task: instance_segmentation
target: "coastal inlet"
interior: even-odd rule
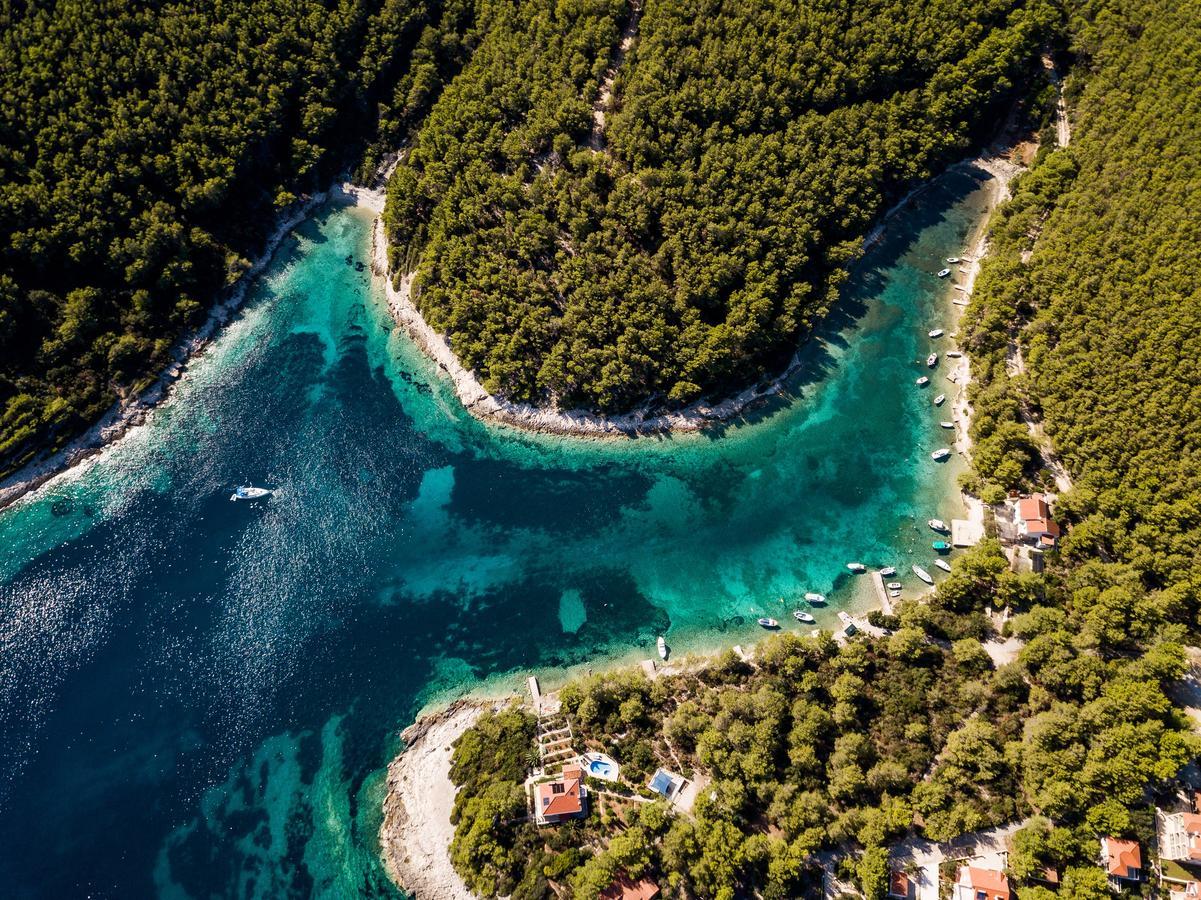
[[[440,374],[394,327],[369,266],[371,216],[358,208],[327,206],[284,244],[238,317],[190,368],[152,420],[106,452],[0,513],[0,623],[0,875],[7,896],[393,896],[376,844],[386,766],[401,730],[428,699],[491,683],[519,689],[527,673],[629,654],[650,656],[661,633],[675,652],[752,640],[759,616],[799,629],[791,614],[808,591],[829,596],[817,623],[833,627],[838,611],[875,602],[870,579],[850,574],[846,562],[896,566],[908,591],[919,588],[909,566],[934,561],[927,519],[962,515],[955,480],[959,459],[936,463],[930,453],[948,443],[932,396],[960,392],[926,356],[951,347],[953,286],[935,273],[970,243],[991,200],[987,174],[968,170],[945,175],[900,213],[855,269],[842,301],[801,353],[800,366],[777,399],[709,433],[584,442],[486,426],[465,412]],[[230,503],[233,487],[248,483],[273,489],[270,498]],[[925,374],[938,390],[914,385]]]

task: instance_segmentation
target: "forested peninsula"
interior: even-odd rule
[[[412,292],[417,308],[487,391],[509,400],[611,413],[645,405],[664,407],[730,391],[783,368],[801,336],[828,310],[870,224],[906,189],[995,129],[1010,100],[1037,84],[1038,53],[1059,19],[1054,7],[1043,2],[825,3],[605,2],[479,2],[471,56],[431,109],[390,183],[385,218],[394,272],[416,271]],[[616,72],[608,68],[636,30],[637,38]]]

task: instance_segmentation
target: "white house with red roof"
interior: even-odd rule
[[[1014,521],[1020,538],[1030,541],[1041,547],[1053,547],[1061,532],[1059,525],[1051,518],[1050,510],[1045,495],[1036,492],[1029,497],[1019,498],[1015,506]]]
[[[1160,857],[1191,864],[1201,864],[1201,814],[1188,812],[1166,813],[1157,809],[1157,819]]]
[[[959,867],[958,874],[953,890],[953,900],[1012,900],[1012,895],[1007,876],[1003,871],[964,865]]]
[[[564,768],[559,779],[537,784],[535,792],[535,819],[538,825],[553,824],[570,819],[580,817],[586,814],[587,790],[583,782],[582,770],[577,766]]]
[[[1136,884],[1143,879],[1143,866],[1140,847],[1137,842],[1113,837],[1102,837],[1100,842],[1102,859],[1106,869],[1110,886],[1113,890],[1120,891],[1126,886]]]

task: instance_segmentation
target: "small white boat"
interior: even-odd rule
[[[915,384],[920,387],[928,385],[930,380],[927,376],[923,376],[916,379]]]
[[[249,500],[259,499],[271,495],[272,491],[269,489],[246,485],[244,486],[238,486],[230,497],[230,501]]]
[[[899,582],[890,582],[885,586],[891,591],[898,591],[902,589],[902,584]]]
[[[928,526],[933,530],[940,533],[947,533],[949,530],[946,524],[943,520],[937,518],[928,519]]]
[[[901,590],[890,590],[889,593],[890,598],[897,598],[901,596]]]
[[[936,461],[942,461],[951,455],[951,451],[946,448],[940,448],[930,454],[932,459]]]
[[[937,277],[941,278],[945,278],[949,275],[951,270],[948,268],[943,268],[937,273]]]
[[[953,421],[948,421],[944,420],[940,422],[940,426],[945,429],[953,429],[955,426]]]
[[[657,639],[657,649],[660,659],[665,661],[668,657],[668,648],[663,636],[659,636]]]
[[[951,567],[949,563],[942,559],[936,559],[934,563],[937,567],[947,572],[951,572]]]
[[[856,574],[861,574],[866,571],[866,567],[864,564],[856,562],[846,563],[847,569]]]
[[[896,570],[894,566],[887,566],[880,569],[879,572],[880,575],[886,577],[894,576],[896,574]]]
[[[933,586],[934,582],[932,576],[923,568],[917,565],[912,565],[912,570],[915,575],[924,582]]]
[[[963,354],[957,350],[947,351],[946,355],[950,358],[961,358]]]
[[[815,605],[826,605],[827,599],[823,594],[814,592],[809,592],[804,595],[805,600],[809,603]]]
[[[935,406],[941,406],[946,398],[946,394],[940,394],[935,397],[933,401]]]
[[[793,614],[794,618],[798,621],[809,624],[814,624],[816,620],[812,615],[802,610],[795,610]]]
[[[929,338],[934,339],[941,337],[944,333],[943,329],[937,328],[928,332]]]
[[[769,617],[762,617],[757,619],[757,624],[766,629],[775,629],[779,627],[778,621]]]
[[[938,353],[931,353],[926,359],[926,365],[931,368],[935,367],[938,362]]]
[[[950,264],[954,264],[959,262],[962,260],[958,257],[953,256],[945,259],[946,263]]]

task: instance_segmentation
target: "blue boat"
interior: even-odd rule
[[[940,540],[932,542],[932,548],[936,551],[942,553],[950,551],[952,549],[952,545],[945,541]]]

